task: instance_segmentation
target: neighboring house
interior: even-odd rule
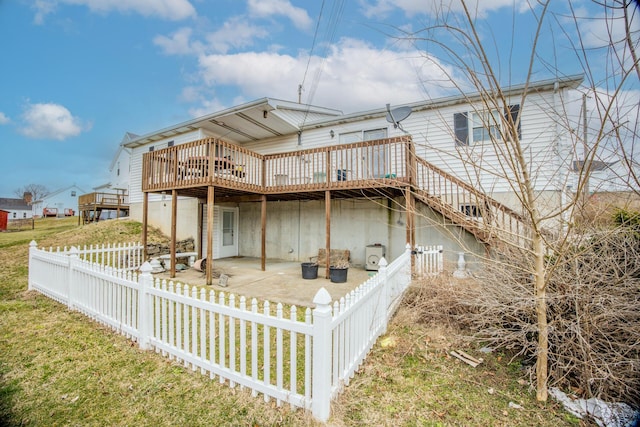
[[[29,202],[31,196],[25,193],[25,197],[21,198],[0,198],[0,209],[8,212],[8,220],[17,219],[27,219],[32,218],[32,207]]]
[[[348,115],[330,109],[265,98],[136,137],[121,145],[130,152],[129,199],[132,219],[145,220],[170,234],[174,222],[176,239],[194,237],[203,257],[211,244],[214,258],[242,255],[304,261],[318,254],[318,248],[350,249],[352,264],[366,265],[366,246],[384,244],[387,258],[397,258],[407,244],[443,244],[450,264],[463,248],[482,255],[489,235],[483,223],[501,221],[518,224],[521,208],[507,180],[500,177],[500,163],[487,141],[491,130],[483,127],[478,114],[493,115],[497,127],[509,115],[520,120],[519,133],[536,174],[535,189],[549,200],[549,206],[560,206],[574,156],[569,131],[559,126],[554,118],[563,115],[573,91],[582,82],[582,75],[529,84],[526,106],[517,105],[525,86],[515,86],[505,93],[513,102],[507,112],[483,111],[478,95],[459,96],[413,103],[390,111],[409,114],[398,126],[390,121],[388,107]],[[469,161],[482,163],[482,175],[468,168]]]
[[[131,150],[124,145],[138,136],[128,132],[126,132],[109,167],[109,181],[102,185],[93,188],[94,192],[80,195],[78,206],[79,214],[85,223],[90,222],[128,216],[129,212],[128,200],[130,173],[130,162]]]
[[[85,191],[75,185],[73,185],[66,188],[58,190],[48,194],[40,199],[33,202],[32,206],[33,217],[46,216],[58,217],[67,216],[76,216],[78,208],[78,197]]]
[[[109,179],[108,188],[112,190],[123,192],[129,194],[130,168],[131,149],[126,147],[125,145],[139,136],[126,131],[116,153],[113,158],[109,168],[110,175]]]

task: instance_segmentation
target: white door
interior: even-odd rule
[[[214,226],[213,245],[214,250],[213,257],[215,259],[229,257],[238,255],[238,208],[232,208],[214,207],[213,228]],[[202,225],[202,240],[201,244],[203,249],[203,257],[207,257],[208,253],[207,242],[207,217],[206,219],[207,206],[203,204],[203,209],[204,213]]]
[[[238,212],[237,208],[221,208],[220,210],[221,218],[219,231],[221,236],[219,249],[220,257],[229,257],[238,255],[238,222],[237,220]]]

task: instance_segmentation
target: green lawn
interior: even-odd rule
[[[34,229],[0,234],[0,426],[79,425],[87,426],[164,425],[204,426],[219,425],[263,426],[278,425],[317,425],[308,414],[253,397],[247,390],[232,389],[152,352],[143,352],[125,338],[75,312],[34,292],[27,291],[28,243],[35,239],[41,247],[137,241],[140,237],[140,224],[132,221],[110,221],[78,227],[77,218],[37,220]],[[526,374],[518,364],[499,354],[483,355],[485,361],[475,369],[447,355],[454,345],[479,357],[474,347],[463,343],[448,331],[415,322],[408,309],[403,306],[389,328],[388,335],[375,347],[363,366],[333,405],[330,424],[335,426],[370,425],[412,426],[416,425],[502,426],[575,426],[580,424],[554,403],[538,404]],[[151,231],[150,242],[165,239],[159,233]],[[509,402],[517,403],[522,409],[510,408]]]

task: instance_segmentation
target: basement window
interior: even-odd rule
[[[479,209],[477,205],[471,204],[461,204],[459,207],[461,212],[467,216],[478,218],[482,217],[481,210]]]

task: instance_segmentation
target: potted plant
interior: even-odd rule
[[[348,259],[343,258],[339,258],[331,265],[329,269],[331,282],[336,283],[343,283],[347,281],[347,276],[349,265]]]
[[[305,279],[315,279],[317,278],[318,268],[318,264],[317,262],[310,259],[310,261],[301,263],[302,274],[302,278]]]

